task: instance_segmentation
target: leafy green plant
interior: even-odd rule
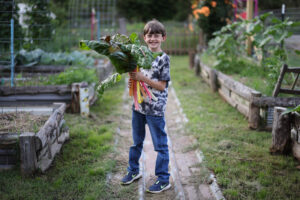
[[[94,59],[86,55],[82,52],[76,51],[74,51],[70,53],[64,53],[60,52],[56,53],[46,52],[40,49],[36,49],[32,51],[20,50],[17,54],[15,60],[18,65],[32,66],[37,64],[52,65],[70,65],[89,66],[93,66],[95,61]]]
[[[272,13],[267,13],[252,19],[254,20],[236,22],[230,25],[225,26],[221,30],[214,33],[216,37],[209,42],[209,51],[213,53],[216,56],[217,60],[215,67],[221,70],[237,72],[239,63],[239,57],[246,56],[246,54],[244,42],[247,37],[253,37],[253,44],[256,51],[261,57],[261,65],[268,73],[268,85],[274,85],[278,77],[281,66],[287,62],[287,51],[283,48],[284,40],[293,34],[287,30],[291,27],[299,25],[299,23],[293,22],[286,19],[285,21],[281,21],[274,17],[270,18]]]
[[[207,36],[207,41],[208,41],[213,38],[213,34],[214,32],[219,30],[228,23],[233,13],[231,12],[233,11],[232,6],[233,4],[228,0],[207,0],[203,1],[195,1],[195,2],[192,6],[193,10],[193,14],[199,25],[199,26]]]
[[[76,82],[80,82],[84,81],[88,83],[93,83],[98,81],[98,79],[96,73],[96,69],[90,69],[83,67],[70,67],[65,70],[65,72],[63,72],[57,75],[50,76],[48,81],[46,81],[46,84],[56,85],[67,84],[71,84]]]
[[[117,73],[112,75],[102,82],[97,88],[98,93],[100,97],[103,93],[105,89],[113,85],[121,79],[120,74],[128,72],[132,72],[140,67],[145,69],[149,69],[152,67],[152,63],[157,56],[163,54],[160,52],[152,52],[145,46],[140,44],[137,33],[132,33],[129,37],[125,35],[117,34],[111,36],[107,36],[103,37],[100,41],[90,41],[84,40],[80,41],[80,45],[81,49],[86,50],[92,49],[101,54],[107,56],[111,61],[115,68]],[[149,99],[154,96],[149,94],[152,92],[148,90],[142,81],[141,83],[143,87],[149,95]],[[134,85],[138,85],[136,90],[138,94],[134,96],[135,100],[139,93],[139,83]]]

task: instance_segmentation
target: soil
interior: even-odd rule
[[[0,134],[3,133],[14,133],[33,132],[37,133],[40,129],[45,123],[48,120],[49,116],[45,116],[35,115],[25,112],[18,112],[16,113],[1,113],[0,116]]]

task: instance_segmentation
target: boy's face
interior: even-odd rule
[[[161,48],[161,43],[166,40],[166,36],[162,36],[162,34],[152,34],[148,33],[144,36],[144,40],[149,48],[152,52],[158,52],[162,51]]]

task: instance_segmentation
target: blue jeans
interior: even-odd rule
[[[169,182],[169,178],[170,174],[168,172],[169,156],[167,135],[164,129],[165,127],[165,121],[164,117],[156,116],[145,115],[135,111],[132,111],[132,132],[134,145],[130,147],[129,156],[129,166],[127,170],[130,172],[139,173],[139,160],[142,152],[143,144],[145,137],[145,125],[148,124],[150,131],[154,147],[154,149],[157,153],[155,172],[155,174],[160,182]]]

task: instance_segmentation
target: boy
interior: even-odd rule
[[[148,70],[141,69],[141,72],[134,72],[130,73],[130,78],[133,80],[143,81],[158,99],[157,101],[144,101],[139,105],[139,109],[135,110],[133,105],[132,118],[132,132],[134,145],[130,147],[129,156],[129,166],[127,169],[128,173],[121,181],[122,184],[129,184],[143,176],[139,173],[139,158],[140,158],[143,146],[143,142],[145,138],[145,125],[148,124],[150,130],[155,152],[158,152],[156,161],[155,174],[158,178],[157,181],[146,191],[153,193],[158,193],[170,188],[168,168],[169,160],[169,156],[167,140],[167,135],[164,129],[165,125],[164,113],[165,111],[168,94],[168,81],[170,81],[170,63],[169,56],[163,52],[163,54],[155,59],[152,64],[152,68]],[[149,49],[153,52],[162,52],[161,45],[166,39],[166,32],[163,24],[156,20],[151,20],[145,25],[143,35],[144,35],[144,39]]]

